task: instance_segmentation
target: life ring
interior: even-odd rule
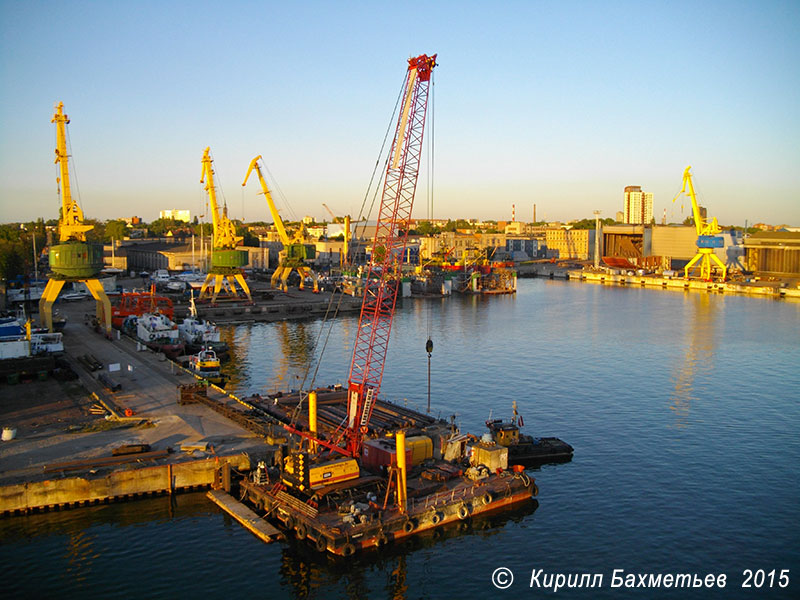
[[[409,519],[404,523],[403,527],[403,531],[406,533],[411,533],[415,528],[415,524],[413,519]]]
[[[132,417],[134,416],[134,412],[132,409],[128,408],[124,411],[125,418],[126,417]]]
[[[485,505],[489,505],[492,501],[493,500],[493,496],[492,492],[487,491],[481,498],[481,502]]]
[[[316,548],[319,552],[323,552],[327,551],[328,543],[327,539],[323,535],[319,535],[319,536],[316,540]]]
[[[360,429],[361,433],[364,435],[368,434],[368,427],[367,425],[363,425]]]
[[[469,509],[466,504],[461,504],[458,509],[457,514],[458,518],[462,520],[467,519],[469,516]]]
[[[287,516],[284,522],[286,528],[290,530],[294,528],[295,522],[292,516],[290,515],[288,516]]]
[[[306,538],[308,534],[308,529],[304,523],[298,523],[295,529],[295,533],[298,540],[302,540]]]
[[[538,496],[539,490],[538,486],[534,483],[532,485],[533,491],[532,495],[534,496]]]
[[[346,542],[342,548],[342,555],[346,557],[352,556],[356,551],[356,549],[355,545],[349,542]]]

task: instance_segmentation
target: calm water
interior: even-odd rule
[[[577,448],[573,462],[532,471],[540,488],[539,507],[472,524],[469,530],[420,539],[381,553],[363,554],[349,563],[323,558],[299,545],[261,543],[198,494],[152,500],[0,521],[0,564],[4,565],[3,589],[14,597],[102,598],[249,597],[274,598],[512,598],[553,594],[528,587],[533,568],[550,574],[603,573],[603,588],[559,590],[558,597],[591,598],[671,597],[800,598],[800,407],[800,303],[521,279],[517,297],[471,298],[406,302],[396,318],[383,387],[385,397],[424,409],[427,401],[427,356],[424,349],[429,330],[435,345],[432,361],[432,408],[439,415],[455,414],[463,429],[480,433],[488,414],[507,417],[516,398],[528,433],[559,436]],[[297,388],[312,381],[314,348],[324,344],[327,330],[314,321],[231,327],[225,334],[236,343],[237,360],[232,387],[241,393]],[[721,591],[610,588],[614,568],[630,573],[725,573],[729,584]],[[346,382],[356,318],[344,318],[334,324],[316,380],[317,385]],[[789,569],[789,588],[741,589],[744,569]],[[505,592],[494,589],[490,577],[497,567],[511,568],[516,580]]]

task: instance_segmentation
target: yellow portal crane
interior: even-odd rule
[[[109,300],[97,277],[103,268],[103,245],[86,243],[86,232],[92,229],[93,225],[83,224],[83,212],[71,194],[66,137],[66,125],[71,121],[63,111],[63,102],[59,102],[51,122],[56,124],[56,136],[55,163],[59,165],[59,175],[58,180],[61,199],[61,213],[59,221],[59,244],[50,246],[49,259],[52,272],[40,300],[39,308],[44,327],[53,332],[52,307],[66,282],[83,282],[97,302],[96,317],[104,323],[106,336],[111,336],[111,309]]]
[[[201,288],[199,299],[208,298],[210,285],[214,283],[211,298],[212,303],[216,302],[217,297],[226,280],[228,284],[231,297],[239,297],[235,284],[238,283],[248,302],[252,302],[250,291],[241,269],[248,261],[248,252],[235,248],[243,238],[236,235],[235,227],[228,217],[226,204],[220,213],[218,205],[213,177],[214,173],[210,153],[210,147],[206,147],[202,160],[202,171],[200,183],[205,183],[205,189],[208,194],[213,226],[213,245],[211,267]]]
[[[251,161],[242,185],[245,186],[251,173],[255,169],[275,225],[284,248],[279,255],[279,264],[272,276],[271,283],[273,288],[279,287],[284,292],[288,291],[287,280],[292,271],[296,269],[300,277],[299,289],[304,289],[304,281],[306,277],[313,277],[313,291],[318,293],[318,279],[315,273],[307,266],[306,261],[315,258],[316,249],[314,245],[306,243],[305,227],[301,224],[299,229],[291,239],[289,237],[264,178],[258,161],[262,159],[261,154]]]
[[[722,269],[722,281],[726,279],[727,269],[724,263],[716,256],[714,249],[724,247],[724,239],[716,235],[722,231],[715,217],[709,223],[703,218],[698,205],[690,171],[691,166],[687,166],[683,175],[682,189],[673,200],[673,202],[682,194],[686,193],[688,184],[688,194],[692,203],[693,217],[698,237],[696,242],[697,248],[697,253],[685,267],[685,278],[689,277],[696,264],[700,261],[700,272],[701,278],[707,281],[711,281],[712,260]]]

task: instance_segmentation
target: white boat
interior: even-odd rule
[[[177,325],[165,315],[158,312],[144,313],[138,317],[136,325],[136,333],[138,340],[145,344],[152,349],[163,352],[167,356],[177,356],[185,349]]]
[[[186,282],[180,281],[170,280],[166,285],[167,290],[173,292],[182,292],[186,290],[187,286]]]
[[[28,357],[49,353],[63,352],[64,348],[61,333],[31,332],[29,337],[25,326],[20,324],[19,320],[12,318],[0,319],[0,359]]]
[[[7,301],[9,304],[14,303],[22,303],[26,301],[39,301],[43,295],[44,289],[44,285],[33,285],[26,288],[20,288],[16,289],[10,288],[6,290]]]
[[[91,297],[90,293],[83,291],[73,291],[61,295],[60,298],[61,300],[66,302],[79,301],[87,299]]]
[[[185,343],[187,352],[193,353],[203,348],[213,348],[216,352],[224,354],[227,350],[227,344],[220,341],[220,331],[217,325],[207,320],[200,319],[198,316],[193,294],[193,292],[190,301],[190,316],[185,318],[178,326],[181,338]]]

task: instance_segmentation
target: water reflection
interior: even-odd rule
[[[376,596],[374,587],[382,585],[387,597],[396,600],[408,599],[409,581],[413,579],[419,589],[421,580],[441,590],[441,583],[430,573],[410,573],[409,563],[421,558],[423,572],[429,568],[428,562],[419,554],[431,549],[436,553],[445,551],[441,546],[457,538],[468,537],[488,538],[500,534],[506,525],[518,523],[535,512],[538,507],[538,501],[534,500],[522,507],[496,514],[484,515],[471,519],[448,524],[379,549],[366,550],[347,558],[322,555],[307,543],[289,540],[282,550],[280,569],[282,583],[290,587],[292,598],[326,597],[325,590],[344,590],[344,597],[361,600]],[[375,573],[381,574],[376,583]]]
[[[324,323],[318,320],[305,321],[283,321],[272,323],[256,323],[221,328],[231,348],[231,360],[223,364],[223,372],[230,378],[226,389],[237,394],[284,392],[299,388],[313,371],[315,352]]]
[[[710,294],[686,294],[682,322],[685,328],[685,351],[683,360],[675,365],[672,377],[673,391],[670,396],[670,407],[675,417],[674,427],[679,428],[689,427],[690,421],[690,411],[692,404],[698,400],[698,396],[694,388],[697,377],[702,374],[704,378],[712,370],[715,351],[715,322],[717,313],[722,307],[718,305],[722,298],[715,298],[713,307]]]
[[[71,579],[79,584],[88,581],[92,573],[93,562],[100,555],[95,551],[94,544],[95,535],[89,535],[86,531],[79,531],[71,534],[67,544],[65,557],[67,561],[67,571]]]

